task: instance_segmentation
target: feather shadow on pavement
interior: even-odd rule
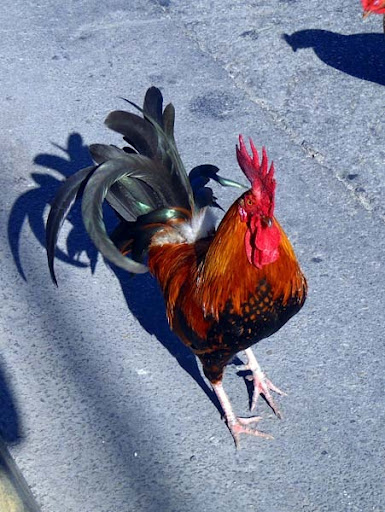
[[[17,269],[22,278],[26,280],[20,257],[20,237],[24,222],[28,220],[31,229],[40,244],[45,247],[45,227],[44,212],[47,206],[53,199],[60,184],[61,180],[46,173],[32,173],[31,175],[37,186],[21,195],[15,202],[11,210],[8,223],[8,240]],[[66,148],[52,144],[69,156],[66,158],[50,154],[40,154],[35,157],[34,164],[56,171],[65,179],[79,169],[92,163],[88,149],[83,143],[82,138],[77,132],[69,135]],[[86,267],[86,263],[81,262],[78,258],[82,252],[86,253],[92,272],[95,268],[97,259],[97,250],[89,240],[83,225],[79,220],[80,214],[80,205],[76,204],[68,218],[73,227],[67,239],[67,254],[57,248],[56,257],[60,260],[75,266]]]
[[[222,414],[218,400],[202,376],[195,357],[188,348],[184,346],[170,330],[166,318],[164,302],[159,288],[154,278],[148,274],[132,276],[126,272],[111,265],[119,281],[129,309],[145,330],[156,337],[160,342],[177,361],[180,366],[191,376],[218,410]],[[28,220],[34,235],[41,244],[45,247],[45,227],[44,212],[47,206],[54,197],[60,185],[60,181],[49,174],[34,173],[32,176],[39,187],[30,190],[18,198],[13,206],[8,223],[8,237],[15,263],[21,276],[26,280],[20,260],[19,249],[21,231],[24,221]],[[80,204],[76,202],[67,218],[73,226],[66,239],[67,253],[57,248],[55,257],[71,265],[84,267],[88,265],[77,259],[85,251],[92,273],[95,269],[98,253],[85,230],[82,219]],[[68,136],[67,148],[54,145],[67,154],[69,158],[64,158],[49,154],[41,154],[36,156],[34,163],[58,172],[65,178],[73,174],[82,167],[86,167],[92,164],[88,149],[83,143],[82,137],[77,133],[73,133]],[[104,212],[107,227],[112,228],[116,218],[107,204]]]
[[[316,54],[325,64],[354,77],[364,80],[373,82],[381,85],[385,85],[385,37],[383,33],[368,33],[345,35],[317,29],[309,29],[296,32],[291,35],[283,34],[282,38],[290,45],[294,52],[299,49],[312,48]]]

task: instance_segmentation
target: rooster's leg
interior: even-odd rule
[[[263,418],[259,417],[241,418],[236,416],[233,411],[229,398],[224,390],[221,382],[216,383],[212,383],[213,390],[218,398],[223,410],[228,427],[234,439],[236,445],[238,448],[240,434],[248,434],[263,437],[267,439],[274,439],[271,435],[257,430],[248,426],[251,424],[257,422]]]
[[[243,370],[250,370],[252,374],[246,377],[248,380],[253,381],[254,387],[250,410],[255,408],[257,400],[260,394],[263,394],[266,400],[277,416],[277,417],[281,418],[281,414],[272,397],[270,391],[271,390],[281,395],[287,396],[286,394],[274,385],[265,375],[262,371],[250,347],[244,351],[248,359],[248,363],[240,368]]]

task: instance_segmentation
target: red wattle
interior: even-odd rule
[[[251,219],[249,228],[246,233],[245,238],[245,244],[246,252],[249,262],[258,268],[262,268],[265,265],[272,263],[278,259],[279,255],[280,232],[277,226],[274,224],[270,227],[263,225],[259,217],[255,217]]]

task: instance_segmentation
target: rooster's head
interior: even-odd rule
[[[241,221],[248,223],[245,238],[246,251],[250,263],[259,268],[278,259],[279,255],[280,231],[274,218],[275,196],[276,182],[274,176],[274,167],[273,163],[269,166],[265,147],[262,148],[262,158],[261,163],[257,149],[250,138],[250,144],[252,155],[249,155],[242,136],[239,135],[239,145],[236,149],[238,163],[252,185],[251,189],[243,194],[239,200],[239,205],[238,209]]]
[[[362,5],[364,12],[363,14],[364,18],[368,16],[371,13],[381,14],[385,14],[385,0],[361,0]]]

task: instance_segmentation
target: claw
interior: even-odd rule
[[[248,428],[247,425],[258,422],[263,418],[261,417],[252,417],[246,418],[236,417],[232,422],[228,422],[228,427],[233,437],[236,447],[239,448],[239,438],[240,434],[247,434],[271,440],[275,438],[271,435],[260,431],[254,428]]]
[[[216,383],[212,383],[213,388],[221,404],[225,417],[227,425],[233,437],[236,447],[239,448],[239,438],[240,434],[247,434],[268,439],[274,439],[271,435],[257,430],[257,429],[248,426],[251,424],[257,422],[263,419],[259,416],[257,416],[246,418],[241,418],[236,416],[233,411],[228,397],[224,390],[221,381]]]
[[[246,376],[246,379],[254,383],[254,388],[250,408],[251,412],[255,407],[259,396],[262,394],[278,418],[283,418],[269,391],[271,390],[282,396],[286,396],[286,393],[281,390],[272,383],[265,375],[262,371],[251,349],[250,348],[244,351],[248,358],[248,363],[240,368],[243,370],[248,370],[252,372],[252,375]]]

